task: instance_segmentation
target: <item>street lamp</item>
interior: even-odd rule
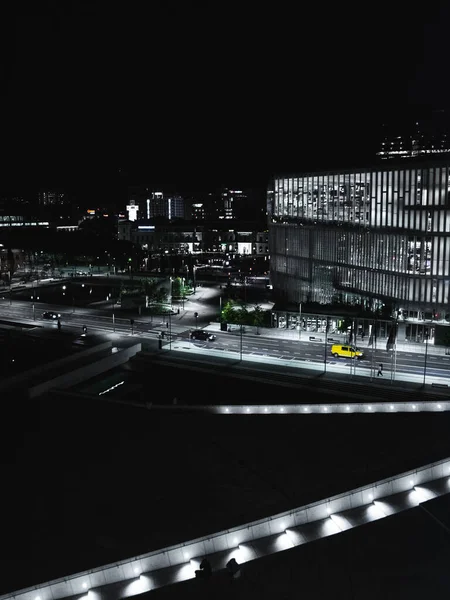
[[[428,332],[429,331],[425,332],[425,342],[426,344],[425,349],[424,368],[423,386],[425,386],[426,378],[427,357],[428,351],[428,340],[429,336]]]
[[[33,320],[36,320],[35,313],[35,301],[40,299],[38,298],[40,297],[36,297],[35,289],[33,286],[33,294],[31,297],[32,301],[33,315]]]
[[[115,302],[113,298],[113,294],[112,292],[106,297],[107,301],[110,300],[111,300],[112,308],[112,318],[113,328],[113,332],[115,332]]]
[[[370,327],[369,340],[368,344],[372,346],[371,351],[371,380],[375,375],[374,360],[377,348],[376,349],[377,335],[377,320],[373,320]]]
[[[243,326],[241,322],[240,327],[240,360],[242,363],[243,351]]]
[[[299,341],[301,338],[301,324],[302,306],[302,302],[299,302],[299,322],[298,326],[299,336]]]
[[[395,379],[396,374],[397,356],[397,340],[398,326],[398,322],[396,321],[394,325],[394,334],[393,353],[391,359],[391,383],[396,380]]]
[[[324,343],[325,341],[324,347],[325,345],[324,352],[324,373],[326,373],[327,369],[327,339],[329,327],[329,321],[328,316],[326,320],[325,330],[325,334]]]

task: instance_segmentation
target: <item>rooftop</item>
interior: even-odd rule
[[[310,415],[307,421],[295,416],[215,416],[159,413],[90,399],[73,402],[62,396],[54,395],[18,406],[12,400],[4,406],[4,419],[10,425],[2,440],[3,487],[10,492],[3,499],[4,514],[9,518],[2,531],[2,579],[0,593],[8,592],[228,528],[350,489],[450,455],[450,441],[447,435],[450,417],[447,413],[433,414],[357,415],[331,416],[325,420],[319,415]],[[246,393],[252,394],[252,383],[244,382]],[[212,390],[199,389],[199,395],[208,395]]]

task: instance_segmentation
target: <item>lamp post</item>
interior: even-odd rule
[[[299,322],[298,327],[299,337],[299,341],[301,338],[301,324],[302,306],[302,302],[299,302]]]
[[[12,282],[11,269],[9,272],[9,293],[10,307],[12,304],[12,293],[11,286]]]
[[[111,300],[112,310],[112,318],[113,328],[113,332],[115,332],[115,302],[113,296],[113,292],[112,292],[108,295],[107,300]]]
[[[242,363],[243,349],[243,326],[244,325],[240,324],[240,360]]]
[[[324,373],[326,373],[327,369],[327,339],[329,327],[329,321],[328,316],[326,320],[325,332],[325,336],[324,340],[325,344],[324,345]]]
[[[394,336],[395,334],[394,340],[393,351],[391,363],[391,383],[396,380],[395,379],[396,374],[397,354],[397,334],[398,324],[397,321],[394,325]]]
[[[375,339],[374,322],[370,325],[369,338],[369,345],[371,344],[372,348],[371,349],[371,366],[370,377],[372,381],[372,379],[374,375],[374,370],[373,372],[374,367],[373,362],[374,364],[374,347]]]
[[[33,294],[31,297],[32,301],[33,315],[33,320],[36,320],[35,313],[35,304],[36,300],[39,300],[39,297],[36,297],[36,291],[34,287],[33,288]]]
[[[172,340],[171,335],[171,310],[169,313],[169,352],[171,349]]]
[[[371,335],[372,337],[372,346],[371,367],[371,377],[374,377],[375,375],[374,358],[376,354],[377,348],[377,320],[374,320],[372,326],[372,331]]]
[[[425,332],[425,352],[424,365],[424,369],[423,386],[425,386],[426,380],[426,370],[427,364],[428,344],[428,340],[429,336],[428,332]]]

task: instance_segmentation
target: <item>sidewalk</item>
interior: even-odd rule
[[[259,327],[259,336],[256,332],[256,327],[247,325],[243,334],[244,337],[249,338],[254,337],[298,341],[304,343],[312,342],[317,343],[323,343],[325,336],[323,333],[310,332],[302,331],[300,338],[298,330],[288,330],[276,328],[269,328]],[[425,354],[426,347],[426,343],[414,343],[397,341],[397,351],[421,354]],[[435,346],[429,342],[427,353],[433,355],[437,355],[446,356],[447,348],[443,346]],[[335,333],[328,336],[327,341],[344,344],[348,343],[344,334]],[[386,350],[387,338],[377,339],[377,350]],[[210,323],[205,329],[216,332],[220,332],[220,323]],[[368,343],[368,337],[363,341],[357,340],[355,345],[360,348],[372,348]],[[240,330],[238,325],[232,325],[232,331],[227,334],[231,335],[240,336]]]
[[[295,359],[286,359],[267,356],[263,357],[246,354],[242,355],[242,363],[263,363],[269,365],[274,365],[287,367],[294,372],[299,370],[304,371],[323,373],[324,368],[323,364]],[[344,375],[346,380],[349,377],[355,377],[362,381],[377,381],[376,377],[371,369],[359,368],[356,360],[349,363],[327,363],[327,373],[328,379],[334,375]],[[414,383],[421,386],[423,385],[423,374],[409,374],[397,371],[394,376],[390,371],[385,370],[385,382],[389,381],[394,385],[400,382],[405,382]],[[206,348],[193,347],[178,340],[172,344],[172,350],[191,355],[198,355],[211,356],[211,349]],[[444,376],[428,375],[426,380],[426,384],[430,389],[433,385],[448,387],[448,376]],[[216,353],[215,356],[227,359],[232,359],[236,360],[238,356],[237,352],[229,351],[220,351],[220,354]]]

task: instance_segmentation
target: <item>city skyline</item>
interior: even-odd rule
[[[450,4],[432,0],[419,10],[403,3],[293,5],[241,3],[102,3],[92,0],[53,1],[21,7],[6,24],[2,45],[3,120],[0,168],[0,367],[4,429],[1,456],[4,508],[1,600],[118,599],[158,595],[156,588],[178,582],[161,593],[168,597],[298,597],[440,597],[448,592],[450,439],[448,435],[450,354],[450,93],[444,73]]]

